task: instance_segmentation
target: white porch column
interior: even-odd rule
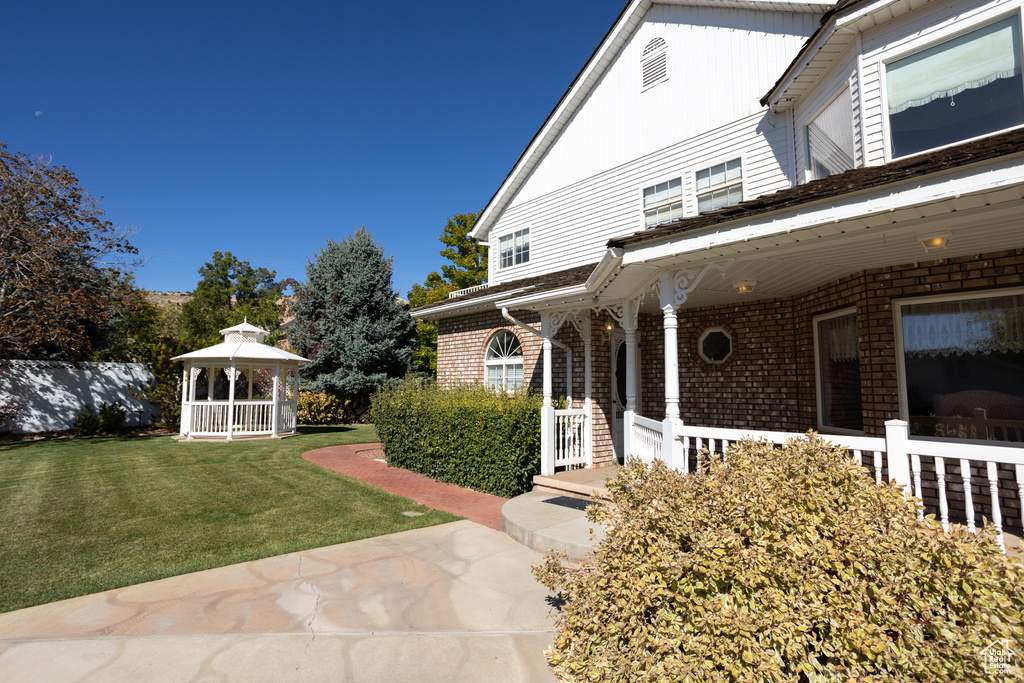
[[[637,332],[639,320],[639,309],[642,302],[642,297],[634,302],[627,302],[623,309],[623,316],[620,323],[625,333],[626,357],[626,404],[624,408],[623,421],[624,428],[623,441],[623,454],[624,460],[632,454],[633,425],[634,417],[637,412]]]
[[[890,481],[895,481],[904,491],[905,496],[912,496],[910,467],[908,453],[909,427],[908,422],[901,420],[889,420],[885,422],[886,436],[886,452],[888,468],[888,474]]]
[[[664,343],[664,383],[665,415],[662,426],[662,434],[663,438],[662,451],[666,464],[675,469],[685,471],[685,454],[682,444],[676,437],[683,423],[680,418],[680,403],[678,357],[678,324],[675,279],[671,273],[665,272],[660,276],[659,289],[659,301],[663,315]]]
[[[551,313],[541,313],[541,325],[543,356],[543,388],[543,400],[541,412],[541,474],[546,475],[554,474],[555,468],[554,441],[555,416],[552,400],[552,346],[551,339],[553,335]]]
[[[583,320],[580,329],[584,350],[585,376],[585,393],[584,408],[586,412],[585,422],[584,445],[588,468],[593,467],[593,431],[594,427],[593,420],[592,395],[592,324],[589,311],[586,311],[586,320]]]
[[[280,363],[276,363],[274,368],[272,398],[273,396],[272,409],[272,437],[278,437],[279,412],[280,398],[279,394],[280,374],[281,370]]]
[[[229,376],[229,391],[226,440],[232,440],[234,416],[234,402],[236,375],[235,363],[233,359],[228,370]]]

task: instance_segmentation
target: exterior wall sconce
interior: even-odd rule
[[[756,281],[742,281],[734,283],[734,287],[737,293],[749,293],[753,292],[756,285]]]
[[[940,251],[946,248],[952,233],[947,232],[939,234],[923,236],[918,236],[926,252]]]

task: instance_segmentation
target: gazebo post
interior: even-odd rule
[[[294,379],[293,388],[292,411],[291,410],[292,418],[292,424],[291,433],[297,433],[297,424],[298,422],[297,411],[299,384],[299,369],[296,364],[293,374]]]
[[[182,382],[182,418],[180,421],[180,433],[187,436],[188,424],[185,418],[186,414],[185,410],[186,406],[189,406],[188,399],[189,386],[188,377],[190,373],[191,363],[183,365]],[[188,414],[190,417],[190,412]]]
[[[280,374],[281,370],[280,363],[276,363],[274,368],[273,385],[272,426],[272,437],[278,437],[278,432],[280,395],[279,391],[280,381]]]
[[[236,369],[234,360],[231,360],[229,372],[229,390],[228,405],[227,428],[227,433],[226,440],[232,440],[234,421],[234,405],[235,385]]]

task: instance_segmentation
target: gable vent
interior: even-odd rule
[[[642,91],[646,91],[652,87],[668,79],[667,68],[667,44],[664,39],[657,37],[649,42],[644,49],[641,61],[642,77]]]

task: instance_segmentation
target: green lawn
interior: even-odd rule
[[[373,426],[306,428],[308,433],[282,440],[226,443],[178,443],[169,437],[128,437],[0,443],[0,612],[219,566],[452,521],[457,517],[424,507],[302,460],[301,452],[325,446],[377,441]],[[407,517],[403,511],[427,512],[420,517]]]

